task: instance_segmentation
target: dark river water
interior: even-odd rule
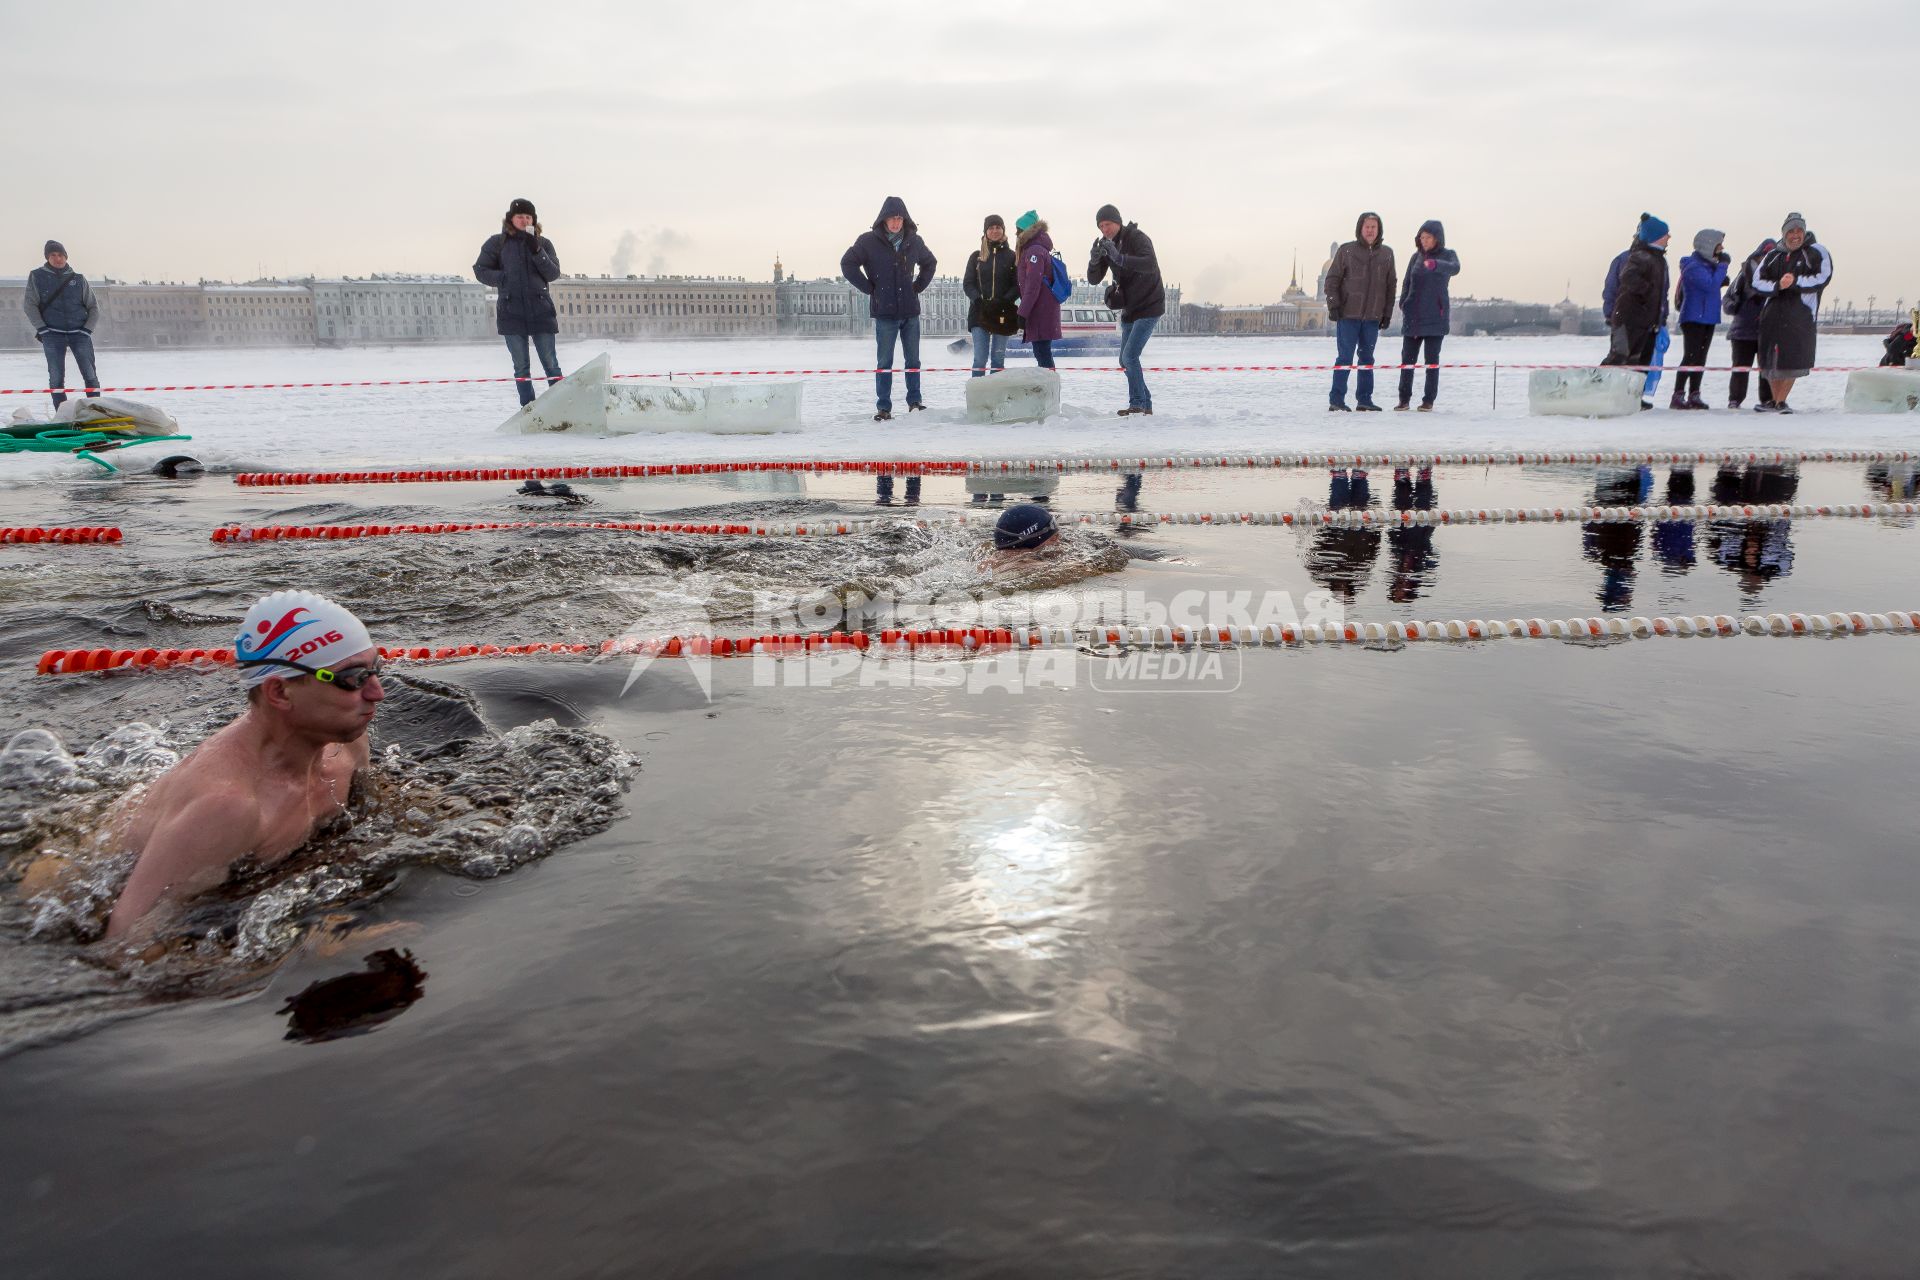
[[[721,661],[704,692],[688,666],[547,658],[421,666],[399,677],[376,729],[376,777],[354,827],[190,911],[167,958],[128,967],[88,943],[122,866],[86,843],[87,822],[230,714],[239,699],[223,674],[35,677],[43,648],[218,645],[256,594],[301,586],[348,602],[380,638],[435,643],[579,640],[678,627],[695,601],[722,632],[751,629],[754,593],[932,592],[945,610],[983,586],[1125,616],[1184,592],[1280,592],[1366,620],[1920,608],[1911,520],[1365,530],[1077,530],[1043,563],[996,565],[979,530],[898,530],[807,542],[544,532],[213,548],[220,523],[538,517],[506,484],[253,491],[216,478],[9,490],[0,524],[120,523],[122,546],[0,548],[0,829],[0,1275],[391,1276],[1912,1276],[1920,1183],[1920,885],[1913,822],[1914,636],[1227,651],[1215,679],[1178,684],[1116,678],[1089,654],[1029,678],[978,679],[991,659],[895,659],[886,673]],[[1050,496],[1057,510],[1228,510],[1654,501],[1857,502],[1911,496],[1914,470],[1811,465],[1796,472],[1473,468],[1407,473],[1067,478]],[[588,485],[592,515],[877,513],[872,479]],[[932,478],[919,496],[929,512],[973,505],[959,478]],[[83,869],[77,889],[32,893],[50,854]]]

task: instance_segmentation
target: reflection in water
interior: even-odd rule
[[[1139,500],[1143,476],[1139,473],[1123,474],[1121,486],[1116,492],[1116,510],[1125,513],[1137,512],[1140,508]]]
[[[890,474],[878,474],[876,478],[876,505],[892,505],[894,493],[894,476]],[[920,505],[922,477],[917,474],[907,476],[904,491],[904,505],[911,506]]]
[[[1584,557],[1601,565],[1602,579],[1597,598],[1604,612],[1623,611],[1631,606],[1638,558],[1646,531],[1638,520],[1618,523],[1593,522],[1583,525],[1582,549]],[[1629,507],[1644,504],[1652,489],[1652,469],[1648,466],[1624,469],[1603,469],[1596,475],[1593,505],[1608,507]]]
[[[1882,501],[1911,501],[1920,491],[1920,463],[1910,462],[1868,464],[1865,477],[1867,488]]]
[[[1681,576],[1695,565],[1695,525],[1693,521],[1655,521],[1653,528],[1653,553],[1662,573],[1668,576]],[[1671,506],[1692,505],[1695,494],[1695,479],[1692,465],[1673,467],[1669,470],[1663,504]]]
[[[973,505],[1003,504],[1011,496],[1017,501],[1029,501],[1041,504],[1048,504],[1061,484],[1059,475],[991,475],[983,473],[968,473],[963,482]]]
[[[411,951],[395,951],[389,947],[366,956],[366,969],[313,983],[288,999],[277,1013],[290,1017],[285,1038],[312,1044],[366,1033],[398,1016],[422,997],[427,973],[417,965]]]
[[[1391,578],[1387,596],[1395,603],[1408,603],[1417,600],[1437,560],[1434,544],[1434,526],[1409,526],[1390,527],[1387,537],[1390,552]],[[1425,511],[1435,509],[1436,501],[1431,467],[1420,467],[1415,475],[1406,468],[1397,468],[1394,474],[1393,507],[1396,511]]]
[[[1378,557],[1382,536],[1378,528],[1350,528],[1324,527],[1316,530],[1307,558],[1308,575],[1350,605],[1367,582],[1374,561]],[[1334,469],[1330,473],[1328,506],[1330,510],[1365,510],[1371,501],[1369,476],[1365,469]]]
[[[1791,520],[1712,521],[1707,535],[1709,547],[1717,563],[1738,578],[1745,605],[1753,605],[1770,580],[1790,574],[1793,560]],[[1721,466],[1712,485],[1714,504],[1780,504],[1794,502],[1800,478],[1796,468],[1776,465]]]

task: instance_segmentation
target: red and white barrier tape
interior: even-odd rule
[[[1701,637],[1902,634],[1920,633],[1920,611],[1852,612],[1727,615],[1481,619],[1185,628],[1181,627],[975,628],[784,634],[745,637],[679,636],[608,640],[595,644],[544,643],[515,645],[381,646],[378,651],[385,662],[408,663],[538,655],[671,656],[713,657],[799,655],[823,650],[1030,649],[1073,647],[1147,649],[1240,648],[1490,641],[1500,639],[1613,640]],[[162,670],[179,667],[205,672],[235,665],[232,649],[103,649],[47,650],[38,661],[39,674],[83,674],[121,669]]]
[[[122,531],[116,527],[0,527],[0,544],[77,544],[120,543],[123,539]]]
[[[1920,453],[1902,450],[1825,449],[1796,451],[1746,449],[1707,451],[1593,451],[1276,453],[1142,456],[1091,456],[999,459],[776,460],[638,464],[587,464],[507,467],[236,473],[235,484],[266,487],[341,484],[660,478],[764,472],[817,474],[992,475],[1115,473],[1193,469],[1250,469],[1528,465],[1797,465],[1805,463],[1871,463],[1916,461]]]
[[[1397,510],[1382,509],[1239,512],[1062,512],[1055,515],[1059,523],[1137,528],[1162,525],[1375,528],[1430,525],[1685,522],[1725,520],[1862,519],[1920,516],[1920,502],[1857,504],[1777,504]],[[520,530],[597,530],[646,533],[756,537],[852,535],[909,523],[920,528],[993,524],[998,513],[927,517],[906,521],[872,517],[784,522],[522,521],[298,526],[224,526],[213,531],[209,540],[221,544],[306,540],[344,540],[403,535],[437,535]]]
[[[1381,375],[1408,369],[1472,370],[1493,369],[1517,371],[1616,368],[1636,372],[1759,372],[1755,366],[1607,366],[1590,363],[1563,363],[1442,362],[1436,365],[1378,363],[1371,365],[1318,363],[1225,365],[1219,364],[1142,366],[1143,374],[1221,374],[1293,372],[1372,371]],[[520,378],[512,376],[228,383],[224,384],[156,384],[85,388],[90,393],[212,392],[318,390],[396,387],[433,387],[547,382],[544,374]],[[686,378],[759,378],[817,376],[865,376],[881,373],[972,374],[971,366],[931,366],[914,369],[885,369],[869,367],[687,370],[614,374],[614,380],[650,380]],[[0,396],[79,394],[82,388],[0,388]],[[1119,373],[1119,364],[1095,363],[1064,365],[1057,371],[1075,373]],[[1849,373],[1881,366],[1814,366],[1812,373]]]

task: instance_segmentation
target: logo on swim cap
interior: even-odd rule
[[[300,622],[295,620],[310,611],[304,606],[299,606],[287,612],[276,621],[261,620],[254,629],[260,637],[257,643],[250,643],[245,631],[236,639],[234,648],[236,661],[255,661],[270,655],[279,642],[295,632],[315,624],[312,617]]]
[[[1059,532],[1052,511],[1033,503],[1021,503],[1006,509],[998,519],[994,533],[995,548],[999,550],[1033,549],[1040,546]]]

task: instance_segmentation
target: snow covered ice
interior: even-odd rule
[[[1040,368],[1016,368],[981,378],[970,378],[965,389],[969,421],[999,423],[1037,422],[1059,412],[1062,402],[1061,378],[1058,372]]]
[[[1534,415],[1606,418],[1626,416],[1640,412],[1647,374],[1636,370],[1613,368],[1533,370],[1528,373],[1528,406]]]
[[[613,382],[609,355],[602,352],[554,386],[542,386],[536,400],[520,409],[499,428],[505,433],[573,432],[593,436],[634,434],[638,432],[763,433],[799,430],[803,383],[799,381],[723,383]]]
[[[1846,412],[1858,414],[1906,413],[1920,409],[1920,368],[1889,368],[1855,371],[1848,374],[1843,406]]]

